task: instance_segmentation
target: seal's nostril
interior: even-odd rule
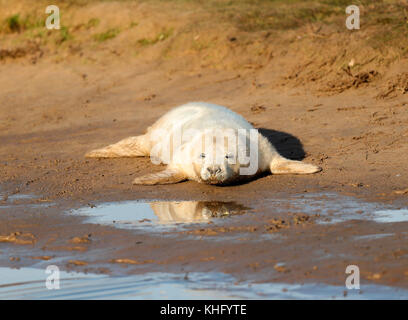
[[[221,172],[221,168],[219,167],[214,168],[213,166],[212,168],[210,167],[206,169],[211,175],[215,175],[220,173]]]
[[[213,168],[209,167],[206,169],[211,175],[215,175],[221,172],[221,168],[219,167]]]

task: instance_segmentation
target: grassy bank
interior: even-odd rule
[[[287,69],[281,78],[295,85],[301,85],[307,82],[326,82],[325,92],[338,92],[386,78],[387,68],[408,58],[408,4],[404,1],[353,1],[361,10],[361,30],[348,30],[345,25],[346,16],[345,9],[351,2],[347,0],[241,0],[237,1],[225,0],[73,0],[60,2],[61,30],[47,30],[44,26],[48,1],[15,0],[12,4],[5,0],[0,0],[0,61],[15,59],[41,52],[41,57],[53,56],[56,61],[61,60],[61,53],[66,57],[79,57],[85,62],[105,60],[101,52],[106,49],[118,55],[131,59],[154,60],[185,59],[195,68],[264,68],[271,58],[279,57],[296,61],[295,65]]]

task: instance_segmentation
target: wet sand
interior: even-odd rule
[[[122,51],[119,56],[112,52],[121,42],[112,42],[95,52],[85,47],[83,54],[96,59],[86,63],[77,53],[69,53],[57,63],[54,55],[45,55],[33,63],[30,56],[0,61],[1,114],[0,127],[0,233],[0,265],[4,267],[43,267],[55,263],[64,269],[116,275],[152,272],[225,272],[241,280],[294,283],[315,282],[344,286],[346,265],[359,265],[363,282],[408,288],[408,222],[382,223],[366,220],[352,220],[331,224],[316,223],[317,213],[295,214],[289,203],[294,196],[314,194],[324,202],[327,193],[351,196],[371,203],[406,208],[408,191],[407,132],[408,116],[406,94],[379,99],[377,95],[385,85],[380,81],[333,93],[318,91],[315,83],[301,82],[285,77],[290,69],[296,69],[298,61],[291,56],[277,54],[284,48],[275,45],[276,60],[263,59],[259,68],[201,66],[193,57],[142,61]],[[127,136],[140,134],[162,114],[173,107],[190,101],[204,101],[224,105],[244,116],[272,140],[283,155],[320,165],[324,171],[311,176],[264,176],[242,185],[218,187],[186,182],[168,186],[132,186],[134,176],[163,169],[146,159],[84,159],[86,151],[118,141]],[[232,201],[253,209],[252,213],[217,224],[187,225],[180,230],[146,232],[84,222],[84,218],[66,213],[71,210],[103,203],[138,199],[166,200]],[[278,213],[270,199],[288,200]],[[390,68],[390,73],[405,66],[406,59]],[[34,199],[12,198],[20,194],[35,195]],[[364,236],[391,234],[377,239]],[[154,57],[154,47],[148,53]]]

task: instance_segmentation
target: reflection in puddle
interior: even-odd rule
[[[76,214],[88,216],[87,222],[112,225],[121,228],[137,228],[139,225],[144,227],[155,225],[165,226],[174,225],[180,223],[196,223],[207,222],[214,218],[223,218],[243,214],[249,209],[241,205],[231,202],[190,201],[178,201],[164,202],[154,201],[150,202],[134,201],[127,202],[111,203],[104,203],[92,208],[82,208],[74,211]]]
[[[44,270],[31,268],[12,269],[6,268],[0,268],[0,299],[136,299],[212,299],[216,300],[223,299],[408,299],[408,291],[388,286],[361,284],[361,290],[347,290],[342,286],[336,286],[312,283],[308,284],[260,283],[238,282],[236,278],[226,274],[214,272],[204,273],[175,274],[165,273],[152,273],[140,275],[122,276],[113,277],[102,275],[61,272],[60,289],[56,290],[46,290],[45,282],[47,275]]]
[[[212,218],[222,218],[234,215],[243,214],[247,208],[232,202],[219,202],[197,201],[185,201],[183,202],[153,202],[150,204],[152,209],[161,223],[168,223],[179,222],[183,223],[194,222],[204,222],[209,220]]]

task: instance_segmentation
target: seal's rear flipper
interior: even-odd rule
[[[117,143],[108,146],[104,148],[93,150],[87,153],[84,157],[92,158],[105,158],[128,157],[141,157],[149,155],[148,143],[147,139],[145,135],[130,137],[122,140]]]
[[[278,157],[271,161],[270,165],[270,169],[273,174],[310,174],[319,172],[323,169],[315,165],[301,162],[301,161],[290,160],[282,157]]]
[[[170,184],[172,184],[187,180],[187,177],[183,174],[178,171],[171,169],[166,169],[166,170],[155,173],[148,174],[138,177],[134,179],[133,184],[144,185]]]

